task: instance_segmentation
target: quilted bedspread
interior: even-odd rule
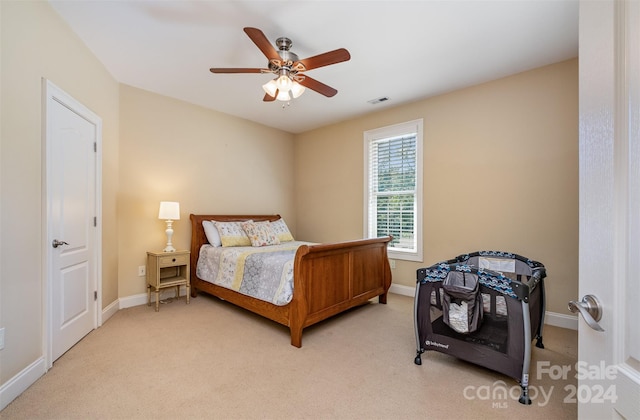
[[[279,306],[285,305],[291,301],[293,293],[293,267],[295,254],[299,246],[308,242],[294,241],[275,245],[260,247],[216,247],[206,244],[201,247],[196,270],[197,276],[201,279],[223,287],[231,289],[246,295],[272,303]]]

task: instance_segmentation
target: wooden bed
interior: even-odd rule
[[[208,243],[202,223],[205,220],[228,221],[240,221],[247,220],[262,221],[266,220],[273,221],[279,219],[280,215],[200,215],[190,214],[192,228],[191,245],[191,296],[196,298],[198,290],[213,295],[286,326],[290,328],[291,344],[296,347],[302,347],[302,329],[346,310],[363,304],[377,296],[380,303],[386,303],[387,292],[391,284],[391,273],[387,255],[387,244],[392,238],[386,237],[317,245],[303,245],[297,250],[294,262],[294,290],[291,302],[284,306],[278,306],[199,279],[196,274],[197,262],[201,245]]]

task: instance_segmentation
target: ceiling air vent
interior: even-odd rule
[[[378,98],[367,101],[369,103],[374,105],[383,102],[387,101],[390,99],[387,97],[380,97],[382,98]]]

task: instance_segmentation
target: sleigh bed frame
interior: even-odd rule
[[[208,243],[201,221],[214,220],[223,222],[248,220],[259,221],[276,221],[280,215],[202,215],[190,214],[192,228],[191,243],[191,296],[195,298],[198,292],[204,292],[222,299],[288,327],[291,335],[291,345],[301,347],[303,329],[349,309],[363,304],[377,296],[380,303],[385,304],[388,290],[391,284],[391,273],[387,253],[387,244],[393,238],[389,236],[385,237],[315,245],[302,245],[296,252],[294,263],[294,284],[292,300],[286,305],[278,306],[211,283],[198,278],[196,273],[197,263],[201,246]]]

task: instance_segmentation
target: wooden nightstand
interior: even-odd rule
[[[184,285],[186,288],[186,303],[189,304],[190,294],[190,251],[177,251],[175,252],[147,252],[147,276],[148,306],[151,306],[151,288],[155,288],[155,310],[159,312],[159,293],[161,289],[171,287],[176,287],[176,299],[179,298],[179,294],[180,286]]]

